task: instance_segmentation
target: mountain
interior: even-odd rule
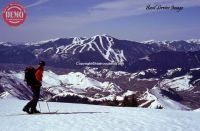
[[[79,72],[70,72],[69,74],[63,75],[58,75],[54,73],[51,71],[46,71],[48,72],[44,72],[43,87],[45,88],[43,88],[41,96],[47,96],[47,92],[48,94],[49,92],[50,96],[55,95],[54,97],[58,95],[63,95],[64,96],[70,94],[85,96],[91,97],[95,98],[97,93],[98,94],[102,96],[106,95],[110,95],[122,92],[122,90],[120,87],[113,83],[108,81],[102,82],[96,80],[92,78],[85,76],[83,73]],[[24,73],[22,72],[16,72],[13,71],[9,72],[1,72],[0,75],[0,81],[1,85],[0,87],[1,93],[0,97],[5,96],[4,94],[10,95],[17,98],[22,99],[30,99],[31,97],[31,92],[29,88],[23,80],[24,78]]]
[[[26,64],[33,64],[42,59],[46,61],[50,67],[63,68],[78,69],[88,66],[99,67],[100,64],[102,68],[107,68],[117,70],[132,71],[132,65],[143,63],[146,64],[145,62],[141,62],[141,60],[148,59],[149,57],[153,57],[157,55],[166,55],[170,56],[174,54],[176,57],[176,53],[183,56],[183,58],[190,59],[192,56],[188,56],[188,52],[196,52],[197,54],[200,49],[200,44],[198,44],[198,40],[194,40],[182,41],[184,40],[176,41],[159,42],[153,41],[147,42],[137,42],[117,39],[108,35],[95,35],[97,36],[89,37],[59,38],[38,42],[34,43],[14,44],[11,43],[7,44],[0,44],[0,63]],[[190,65],[195,68],[198,63],[192,57],[194,63]],[[170,65],[166,68],[175,68],[178,66]],[[180,56],[180,61],[182,58]],[[155,66],[160,66],[159,64]]]
[[[176,68],[184,68],[186,69],[195,68],[199,67],[200,63],[200,51],[188,52],[170,51],[160,51],[162,52],[154,53],[152,54],[142,58],[140,58],[136,61],[134,62],[130,62],[127,64],[127,68],[128,72],[134,72],[140,70],[144,70],[150,68],[154,68],[160,70],[166,70]]]
[[[200,45],[200,40],[198,39],[192,39],[188,40],[182,40],[166,41],[168,40],[164,41],[159,41],[151,40],[142,42],[142,43],[147,44],[154,46],[158,46],[160,47],[167,48],[173,51],[181,51],[185,52],[192,51],[198,51],[200,50],[199,43]]]
[[[0,42],[0,98],[4,99],[9,98],[16,98],[26,100],[31,99],[31,92],[24,82],[23,71],[27,65],[33,65],[37,64],[39,60],[45,60],[48,66],[45,69],[43,86],[40,97],[44,100],[62,102],[73,102],[80,103],[114,105],[123,106],[123,101],[127,96],[129,100],[134,99],[140,107],[172,109],[187,110],[192,110],[200,108],[199,100],[200,84],[199,85],[200,74],[199,70],[200,62],[200,47],[199,40],[161,41],[153,41],[137,42],[117,39],[108,35],[98,35],[91,37],[58,38],[34,43],[22,43]]]
[[[107,100],[112,101],[115,99],[122,102],[125,96],[130,96],[134,95],[138,102],[140,107],[157,108],[161,107],[165,109],[191,110],[200,108],[199,99],[200,101],[199,88],[199,74],[200,70],[198,68],[192,69],[188,71],[180,68],[168,70],[167,72],[160,72],[155,69],[150,69],[133,73],[124,72],[120,71],[113,71],[106,69],[100,70],[97,68],[91,68],[87,67],[81,72],[71,72],[67,74],[59,75],[49,70],[44,72],[43,87],[41,91],[41,99],[46,100],[59,102],[63,102],[90,103],[99,104]],[[0,84],[1,82],[0,91],[0,98],[5,99],[10,97],[19,98],[17,99],[27,100],[31,98],[31,93],[30,88],[26,86],[25,82],[23,81],[24,77],[24,73],[22,71],[18,72],[14,71],[7,72],[0,72]]]

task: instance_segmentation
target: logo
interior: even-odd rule
[[[25,8],[21,5],[17,3],[9,3],[4,9],[2,13],[3,18],[4,22],[10,26],[14,26],[15,27],[20,25],[23,24],[26,18],[26,13]]]

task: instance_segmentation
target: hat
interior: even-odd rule
[[[41,66],[45,66],[45,62],[44,61],[40,61],[39,64]]]

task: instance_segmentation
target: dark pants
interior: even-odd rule
[[[32,86],[31,88],[33,93],[32,100],[26,104],[24,108],[25,108],[32,112],[32,111],[36,111],[36,107],[39,100],[40,94],[40,86]]]

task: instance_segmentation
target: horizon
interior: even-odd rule
[[[73,38],[72,39],[76,37],[81,38],[90,38],[96,36],[105,36],[103,35],[109,36],[113,38],[115,38],[119,40],[125,40],[135,42],[143,43],[149,41],[161,42],[170,41],[170,42],[175,41],[185,41],[196,40],[200,40],[200,38],[183,39],[181,39],[177,40],[179,39],[174,40],[176,39],[172,40],[154,40],[152,39],[139,41],[126,39],[121,39],[114,36],[112,36],[108,34],[96,34],[98,35],[88,36],[82,36],[66,37],[62,37],[52,38],[46,39],[35,41],[0,41],[0,45],[2,43],[10,42],[11,43],[24,43],[22,44],[30,43],[35,44],[41,42],[49,41],[54,40],[56,41],[56,39],[69,39]]]
[[[27,17],[26,21],[18,27],[10,27],[4,23],[3,19],[0,20],[0,26],[2,34],[0,36],[0,41],[13,42],[31,42],[42,41],[54,38],[79,37],[86,36],[90,37],[99,34],[108,34],[118,39],[141,42],[150,40],[163,41],[198,39],[200,38],[200,13],[200,2],[193,0],[176,0],[172,1],[160,0],[149,1],[145,0],[140,1],[124,0],[84,0],[86,1],[78,0],[67,0],[69,1],[62,0],[58,1],[54,0],[14,0],[26,7]],[[183,9],[179,11],[173,10],[147,10],[148,5],[152,6],[154,5],[183,7]],[[6,5],[13,0],[8,0],[6,1],[0,1],[0,10],[2,12]]]
[[[56,39],[69,39],[73,38],[72,39],[76,37],[81,38],[90,38],[96,36],[109,36],[116,39],[121,40],[125,40],[129,41],[142,43],[144,42],[151,41],[160,42],[171,41],[169,42],[176,41],[185,41],[196,40],[200,40],[200,38],[195,38],[185,39],[181,39],[167,40],[168,39],[162,40],[158,40],[152,39],[139,41],[126,39],[121,39],[111,35],[107,34],[96,34],[98,35],[88,36],[78,36],[66,37],[62,37],[52,38],[46,39],[35,41],[0,41],[0,43],[4,43],[8,42],[13,43],[25,43],[23,44],[29,43],[33,43],[31,44],[35,43],[35,44],[40,42],[51,41],[55,40],[56,42]]]

